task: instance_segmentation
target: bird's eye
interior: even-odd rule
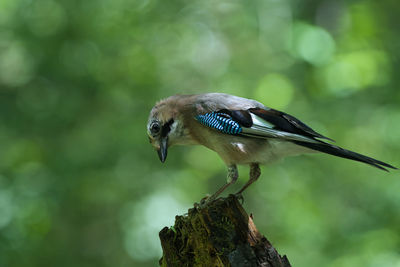
[[[161,128],[159,123],[157,122],[155,122],[151,124],[150,128],[150,132],[153,134],[157,134],[160,130]]]

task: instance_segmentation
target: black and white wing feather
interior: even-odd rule
[[[224,109],[217,111],[196,116],[197,120],[204,125],[222,132],[226,134],[235,135],[246,137],[270,139],[279,139],[283,141],[287,141],[318,151],[336,156],[366,163],[383,170],[388,170],[384,167],[396,169],[395,167],[383,162],[342,148],[322,141],[321,139],[332,140],[316,132],[311,128],[296,118],[290,115],[280,111],[272,109],[255,108],[251,108],[247,110],[232,110]]]
[[[254,137],[259,138],[277,138],[289,141],[298,141],[314,143],[320,142],[317,138],[332,140],[316,132],[306,125],[297,119],[285,113],[272,109],[268,110],[259,108],[252,108],[247,110],[230,110],[224,109],[214,112],[198,115],[196,118],[199,122],[207,126],[228,134]]]

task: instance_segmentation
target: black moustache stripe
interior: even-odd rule
[[[169,121],[162,126],[161,133],[161,137],[166,137],[169,133],[171,129],[171,125],[172,125],[174,121],[175,120],[171,119]]]

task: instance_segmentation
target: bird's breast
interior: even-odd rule
[[[267,140],[263,139],[258,139],[235,136],[229,136],[229,138],[220,138],[212,139],[208,140],[206,146],[213,150],[217,152],[224,161],[228,164],[248,164],[254,162],[260,162],[269,161],[273,156],[270,144]]]
[[[274,139],[261,139],[236,136],[230,137],[228,138],[216,138],[208,140],[206,146],[211,149],[217,152],[222,159],[228,164],[245,164],[256,163],[265,164],[276,161],[287,156],[296,155],[311,152],[308,150],[291,142]]]

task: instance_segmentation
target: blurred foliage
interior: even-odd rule
[[[339,145],[370,155],[399,167],[400,163],[400,75],[400,31],[399,24],[400,2],[395,0],[371,1],[295,0],[217,1],[104,0],[92,1],[62,0],[1,0],[0,8],[0,266],[155,266],[161,254],[157,231],[173,223],[174,215],[183,213],[206,194],[214,192],[225,180],[226,170],[222,162],[213,152],[201,147],[179,147],[170,149],[168,161],[162,166],[148,142],[145,129],[148,113],[158,99],[178,93],[224,92],[257,99],[267,105],[291,113],[322,133],[337,140]],[[295,266],[400,266],[400,178],[398,172],[386,173],[362,164],[323,155],[293,157],[264,168],[261,179],[244,193],[246,210],[253,213],[258,227]],[[235,192],[246,181],[248,168],[240,167],[241,179],[227,192]]]

